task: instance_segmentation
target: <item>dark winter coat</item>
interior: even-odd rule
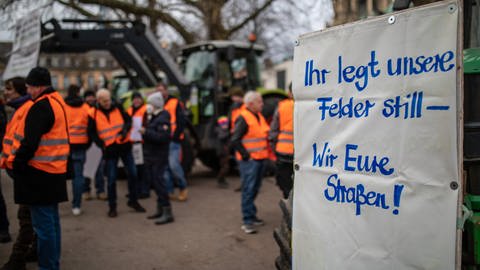
[[[145,127],[146,131],[143,135],[144,143],[143,148],[144,158],[146,163],[151,162],[168,162],[169,145],[171,138],[170,116],[167,111],[164,110],[155,115],[154,114],[150,120],[144,119]]]

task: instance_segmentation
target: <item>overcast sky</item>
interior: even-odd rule
[[[309,32],[323,29],[329,21],[333,19],[334,14],[331,0],[319,0],[315,1],[305,0],[296,0],[296,5],[307,10],[308,14],[292,14],[292,18],[285,18],[285,20],[294,20],[293,22],[298,23],[299,28],[293,27],[288,31],[283,32],[279,34],[275,34],[274,38],[286,43],[293,43],[299,35]],[[53,4],[53,9],[49,4],[52,0],[38,0],[34,1],[24,0],[20,0],[15,3],[16,7],[15,12],[9,10],[7,14],[0,14],[0,42],[4,42],[13,39],[13,35],[7,28],[11,28],[15,20],[23,16],[27,16],[31,11],[40,7],[44,9],[43,22],[53,17],[60,19],[74,16],[72,11],[66,10],[65,7],[57,3]],[[179,36],[171,31],[172,33],[163,36],[162,39],[174,39]],[[289,57],[288,55],[279,56],[279,58]],[[168,31],[164,31],[161,33],[168,33]]]

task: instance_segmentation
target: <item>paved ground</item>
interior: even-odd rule
[[[95,200],[84,202],[82,207],[84,214],[78,217],[71,215],[71,203],[62,203],[60,212],[62,229],[62,254],[61,267],[68,270],[87,269],[150,270],[154,269],[185,270],[191,269],[200,270],[207,269],[238,270],[242,269],[255,270],[274,269],[274,260],[278,253],[278,249],[272,236],[273,229],[280,224],[281,215],[278,205],[281,194],[271,177],[265,179],[257,201],[259,216],[267,223],[254,235],[246,235],[241,231],[240,194],[232,190],[239,185],[239,176],[229,176],[230,188],[226,190],[216,188],[216,183],[210,172],[198,164],[189,179],[190,189],[189,199],[186,203],[176,202],[172,203],[176,222],[161,226],[155,225],[145,217],[155,209],[155,198],[141,200],[141,204],[147,208],[147,214],[139,214],[130,211],[126,204],[126,181],[120,181],[118,187],[120,197],[118,210],[119,216],[113,219],[107,217],[107,203]],[[2,174],[1,182],[8,209],[8,215],[11,222],[11,233],[15,238],[18,227],[16,217],[17,206],[13,204],[12,184],[9,178]],[[7,260],[12,244],[0,244],[0,264]],[[36,264],[28,264],[28,269],[36,269]]]

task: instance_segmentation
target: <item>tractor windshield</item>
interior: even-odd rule
[[[207,89],[211,89],[215,86],[214,79],[215,58],[215,54],[211,52],[207,51],[199,51],[193,53],[189,55],[185,64],[185,71],[184,71],[186,79],[190,81],[195,83],[199,88]]]

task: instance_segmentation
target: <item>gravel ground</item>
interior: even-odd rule
[[[197,165],[189,179],[189,200],[185,202],[173,202],[174,223],[158,226],[145,217],[155,210],[155,197],[153,192],[151,198],[139,201],[147,210],[146,214],[133,213],[126,205],[126,181],[119,181],[117,187],[119,196],[118,209],[119,216],[113,219],[107,217],[107,202],[95,200],[83,202],[82,206],[83,214],[77,218],[71,214],[71,203],[61,203],[60,210],[62,233],[62,246],[61,269],[111,269],[126,270],[161,269],[178,270],[182,269],[237,270],[244,269],[253,270],[274,269],[274,260],[278,253],[278,249],[272,236],[273,229],[280,224],[281,214],[278,205],[281,195],[272,177],[264,179],[263,185],[256,202],[259,217],[265,220],[265,226],[259,227],[258,234],[248,235],[241,230],[240,193],[233,190],[240,185],[239,176],[232,176],[228,178],[230,185],[228,189],[217,189],[214,175],[201,165]],[[17,206],[13,202],[13,193],[11,180],[2,172],[1,184],[6,201],[12,237],[17,237],[18,223],[16,217]],[[13,243],[0,244],[0,265],[7,260]],[[26,269],[36,269],[36,263],[29,263]],[[69,180],[68,185],[70,191],[71,185]]]

